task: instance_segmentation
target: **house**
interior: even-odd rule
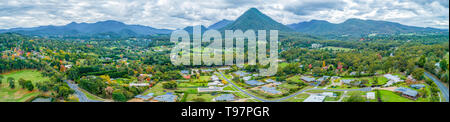
[[[232,68],[228,67],[224,67],[220,68],[217,68],[217,70],[222,71],[226,70],[230,70]]]
[[[425,88],[425,85],[421,84],[414,84],[412,85],[409,86],[416,89],[420,89]]]
[[[316,95],[312,95],[310,96],[303,101],[304,102],[324,102],[324,99],[327,97],[325,96]]]
[[[219,96],[213,99],[216,101],[234,101],[235,100],[235,96],[232,94],[224,94],[220,96]]]
[[[315,78],[310,77],[306,77],[304,76],[302,77],[301,78],[301,79],[307,82],[314,82],[315,80]]]
[[[182,70],[179,72],[185,75],[189,75],[190,74],[189,70]]]
[[[402,87],[400,87],[396,89],[393,91],[400,93],[402,93],[402,96],[412,99],[416,99],[418,94],[418,92],[414,90],[408,88]]]
[[[224,84],[222,82],[218,81],[213,81],[215,82],[211,82],[206,85],[210,86],[223,86]]]
[[[201,69],[202,72],[213,72],[215,70],[209,69]]]
[[[251,79],[253,77],[251,76],[248,76],[241,78],[245,81],[247,81]]]
[[[235,72],[234,73],[234,74],[240,77],[244,77],[244,76],[248,75],[248,73],[241,71],[237,71]]]
[[[316,80],[320,82],[327,80],[327,79],[331,77],[329,76],[324,76],[318,79]]]
[[[158,96],[152,99],[159,102],[176,102],[177,96],[172,94],[173,93],[166,93],[168,94]]]
[[[264,86],[260,88],[262,89],[261,90],[267,93],[274,94],[281,94],[281,91],[276,90],[276,88],[274,87],[268,87]]]
[[[148,100],[153,97],[154,93],[150,93],[146,95],[138,95],[134,97],[136,98],[143,99],[144,100]]]
[[[151,78],[152,76],[152,74],[140,74],[138,77],[139,82],[140,81],[143,81],[147,79],[147,78]]]
[[[311,47],[312,48],[319,48],[323,46],[320,44],[314,43],[316,44],[312,44]]]
[[[357,86],[361,84],[361,81],[357,81],[354,79],[341,79],[340,81],[344,84],[350,85]]]
[[[265,83],[259,81],[253,80],[249,80],[251,81],[245,81],[245,83],[249,85],[254,86],[264,85]]]
[[[73,67],[73,65],[65,65],[64,67],[67,69],[69,69]]]
[[[375,99],[375,92],[368,92],[366,95],[367,99]]]
[[[399,82],[403,82],[405,80],[402,80],[397,76],[389,74],[386,74],[382,76],[386,77],[389,81],[384,85],[385,87],[390,86],[394,84]]]
[[[192,78],[191,77],[191,75],[186,75],[184,76],[183,77],[183,78],[188,79]]]
[[[198,92],[213,92],[222,91],[223,89],[223,87],[220,87],[210,86],[206,88],[199,88],[201,87],[197,88]]]
[[[331,81],[335,81],[341,78],[337,76],[332,76],[330,80]]]
[[[219,81],[220,80],[218,76],[214,75],[212,75],[211,78],[212,81]]]
[[[265,79],[266,83],[274,83],[276,85],[280,85],[281,83],[282,82],[278,82],[274,80],[270,79],[266,79],[266,81]]]
[[[334,97],[335,97],[334,93],[332,92],[324,92],[320,94],[322,95],[321,96]]]

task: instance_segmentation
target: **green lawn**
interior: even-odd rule
[[[281,101],[284,102],[303,102],[306,98],[310,96],[309,94],[303,93],[301,94],[300,94],[294,97],[292,97],[288,99]]]
[[[380,91],[379,90],[382,102],[414,102],[414,101],[407,98],[401,96],[391,91],[381,90]]]
[[[185,87],[206,87],[207,85],[207,83],[191,83],[188,82],[184,83],[180,83],[179,82],[178,87],[182,88]]]
[[[158,83],[152,87],[148,90],[141,94],[142,95],[147,95],[149,93],[154,93],[154,96],[164,95],[169,92],[175,93],[173,92],[178,91],[182,91],[192,93],[197,93],[197,88],[185,88],[169,89],[165,89],[162,87],[163,82],[159,82],[161,83]]]
[[[25,80],[30,80],[35,84],[38,82],[48,81],[50,79],[46,77],[42,77],[40,72],[35,70],[20,70],[22,71],[17,71],[4,74],[3,75],[5,78],[1,81],[2,83],[0,86],[0,102],[24,102],[29,99],[33,98],[42,93],[37,90],[31,91],[21,89],[21,86],[19,86],[18,81],[21,77]],[[12,77],[14,78],[16,83],[15,82],[16,87],[15,89],[11,89],[10,90],[9,85],[6,81],[8,77]]]
[[[194,99],[199,98],[206,100],[204,101],[207,102],[212,102],[212,100],[216,97],[220,96],[220,94],[214,95],[214,96],[210,94],[188,94],[187,98],[186,99],[187,102],[193,102]]]

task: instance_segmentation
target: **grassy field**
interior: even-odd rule
[[[214,96],[210,94],[188,94],[187,98],[186,99],[187,102],[193,102],[194,99],[199,98],[206,100],[204,101],[207,102],[212,102],[212,100],[216,97],[220,96],[220,94],[214,95]]]
[[[49,80],[47,77],[42,77],[39,71],[33,70],[20,70],[22,71],[17,71],[4,74],[1,74],[5,77],[2,81],[2,83],[0,87],[0,102],[24,102],[29,99],[33,98],[42,93],[37,90],[31,91],[30,91],[22,89],[21,88],[18,83],[18,79],[22,78],[26,80],[31,80],[35,85],[37,82],[41,82]],[[10,90],[9,85],[6,81],[8,77],[12,77],[15,79],[16,83],[16,87],[15,89],[11,89]]]
[[[382,102],[414,102],[414,101],[407,98],[406,98],[394,93],[395,92],[383,90],[380,90],[380,94]]]
[[[192,93],[197,93],[197,88],[185,88],[169,89],[165,89],[161,86],[163,86],[162,84],[164,83],[160,82],[162,83],[158,83],[152,87],[148,90],[141,94],[142,95],[147,95],[149,93],[154,93],[155,96],[164,95],[169,92],[175,93],[173,92],[177,91],[182,91]]]
[[[284,102],[303,102],[306,98],[310,96],[309,94],[303,93],[301,94],[300,94],[294,97],[292,97],[288,99],[281,101]]]

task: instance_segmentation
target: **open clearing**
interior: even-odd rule
[[[40,93],[42,93],[37,90],[31,91],[26,90],[21,88],[18,83],[18,79],[22,78],[25,80],[30,80],[35,84],[38,82],[42,82],[48,80],[50,80],[46,77],[42,77],[40,72],[35,70],[22,70],[20,71],[16,71],[4,74],[3,75],[5,78],[2,79],[2,83],[0,86],[0,102],[24,102],[39,95]],[[15,89],[11,89],[10,90],[9,85],[6,81],[8,77],[13,77],[15,80],[16,87]]]

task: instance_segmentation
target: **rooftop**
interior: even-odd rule
[[[393,91],[400,92],[405,95],[411,96],[412,97],[416,97],[418,94],[418,92],[414,90],[408,88],[402,87],[400,87],[396,89]]]
[[[165,95],[161,95],[154,98],[154,100],[156,100],[160,102],[175,102],[177,97],[178,96],[171,94],[173,93],[168,93]]]
[[[250,85],[255,86],[264,85],[265,83],[259,81],[253,80],[249,80],[251,81],[245,81],[245,83]]]
[[[315,81],[315,78],[311,77],[307,77],[303,76],[302,78],[301,76],[301,79],[307,82],[311,82]]]
[[[235,100],[235,96],[232,94],[224,94],[215,98],[216,101],[231,101]]]
[[[303,101],[304,102],[323,102],[326,96],[310,95],[312,96],[310,96]]]

